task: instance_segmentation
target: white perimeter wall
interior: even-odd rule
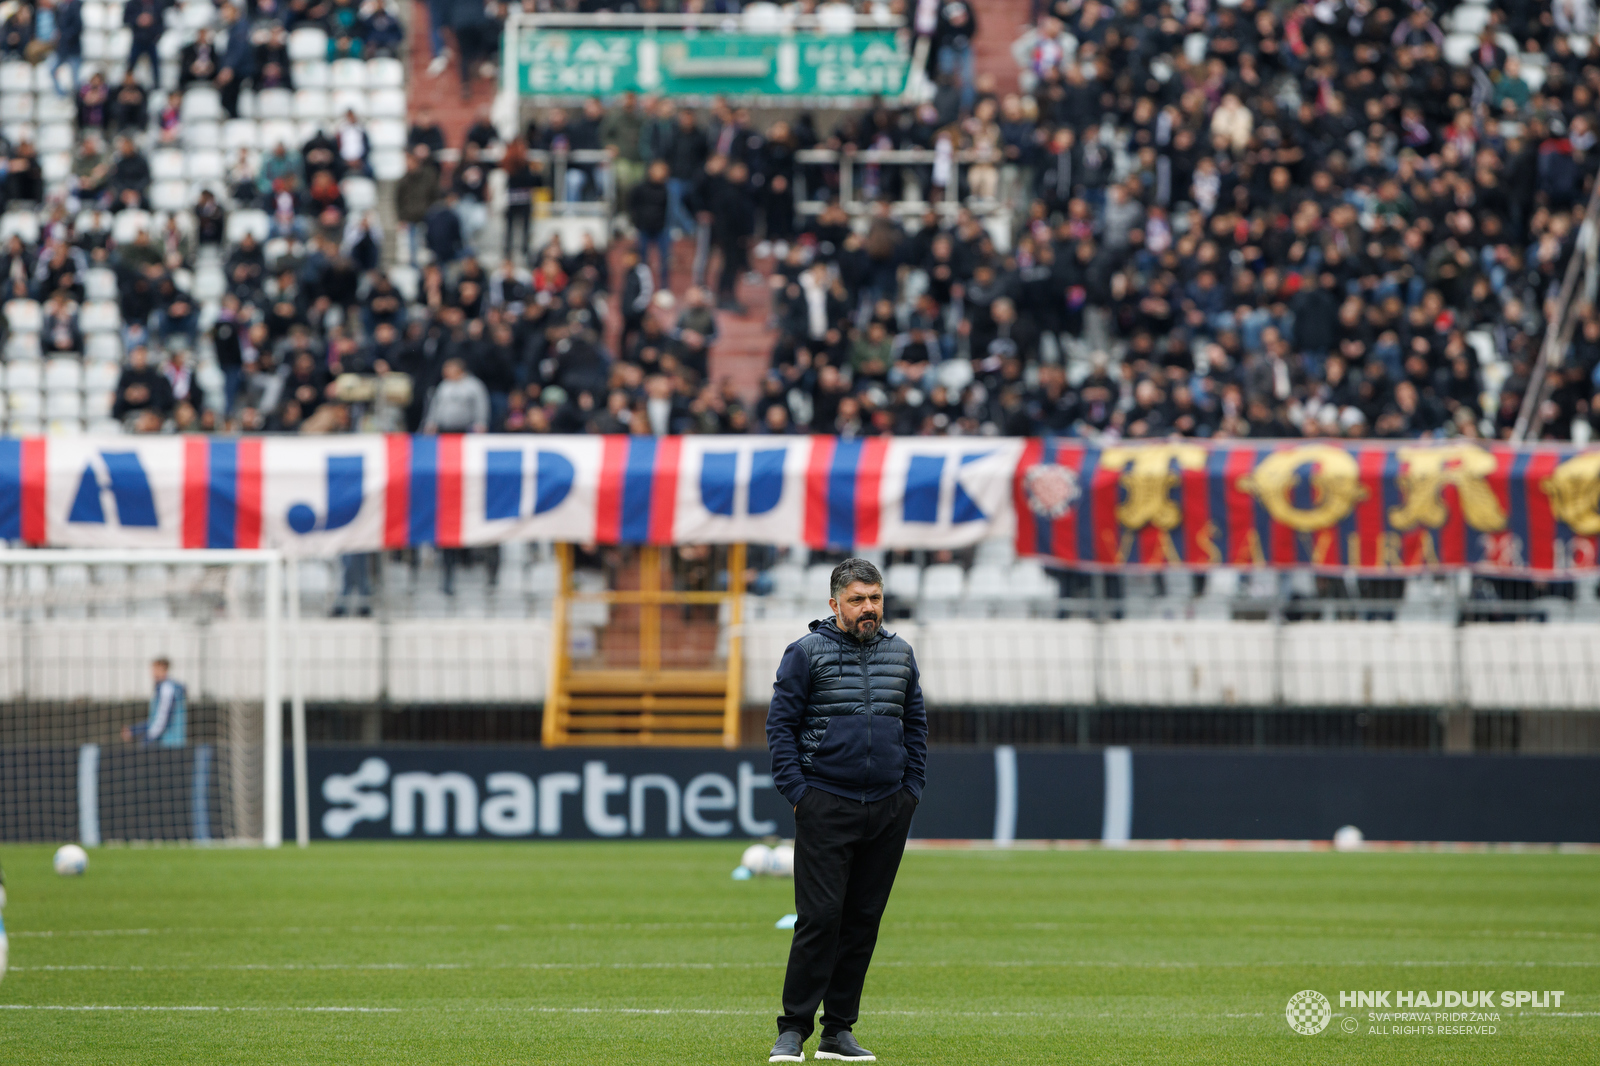
[[[1378,622],[1310,622],[1281,625],[1260,622],[989,620],[895,623],[891,628],[914,644],[929,705],[1032,705],[1403,707],[1469,706],[1487,709],[1600,710],[1600,634],[1594,626],[1549,623],[1467,625]],[[506,704],[542,704],[550,639],[549,623],[541,620],[318,620],[302,622],[299,637],[305,697],[312,702]],[[111,619],[0,624],[0,700],[141,700],[148,696],[148,661],[165,653],[194,698],[259,699],[262,673],[260,622],[230,621],[207,624]],[[745,628],[745,699],[762,704],[785,647],[806,631],[801,621],[758,621]]]

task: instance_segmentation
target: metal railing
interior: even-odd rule
[[[1597,252],[1600,248],[1600,180],[1597,180],[1574,238],[1574,245],[1553,313],[1546,324],[1545,334],[1510,438],[1514,443],[1539,438],[1543,422],[1542,404],[1546,377],[1550,370],[1559,369],[1564,361],[1579,320],[1591,306],[1588,298],[1574,302],[1580,274],[1588,274],[1591,279],[1587,289],[1593,291],[1595,275],[1600,274]]]
[[[868,206],[855,197],[859,183],[854,168],[865,166],[877,166],[931,169],[939,159],[939,152],[930,149],[860,150],[809,149],[795,153],[795,161],[803,166],[837,166],[839,171],[838,201],[848,213],[863,213]],[[965,199],[953,194],[936,201],[929,200],[919,179],[918,199],[892,201],[892,209],[899,215],[921,215],[931,208],[946,216],[954,216],[964,208],[981,215],[1006,213],[1010,209],[1000,200]],[[984,160],[972,151],[960,151],[949,155],[950,173],[945,189],[960,190],[960,168],[964,165],[1004,165],[1004,160]],[[803,214],[819,214],[827,205],[827,201],[809,198],[803,170],[798,170],[795,181],[796,209]]]
[[[897,29],[907,25],[905,18],[892,15],[864,15],[854,11],[850,20],[814,14],[791,14],[780,10],[772,12],[747,10],[738,14],[683,14],[599,12],[587,14],[573,13],[526,13],[514,10],[508,18],[507,25],[539,28],[550,27],[600,29],[668,29],[705,28],[731,32],[745,31],[767,33],[801,30],[835,34],[850,32],[856,29]]]

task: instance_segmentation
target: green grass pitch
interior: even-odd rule
[[[11,969],[0,989],[0,1061],[20,1063],[512,1064],[765,1063],[790,935],[772,926],[793,904],[787,880],[731,881],[742,844],[614,843],[325,844],[300,850],[99,849],[83,879],[55,877],[46,846],[3,847]],[[883,927],[856,1034],[887,1064],[1164,1063],[1582,1063],[1600,1059],[1600,855],[1577,854],[1017,852],[908,852]],[[1504,1010],[1492,1037],[1345,1034],[1339,989],[1564,990],[1560,1010]],[[1283,1018],[1290,995],[1313,988],[1333,998],[1334,1023],[1318,1036],[1296,1035]]]

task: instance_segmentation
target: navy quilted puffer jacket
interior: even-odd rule
[[[810,632],[787,648],[778,671],[767,721],[774,785],[793,806],[809,786],[868,803],[907,788],[920,800],[925,775],[927,724],[917,665],[910,645],[899,637],[879,630],[870,641],[860,642],[837,628],[833,619],[811,622]]]

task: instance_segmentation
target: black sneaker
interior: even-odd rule
[[[850,1031],[846,1030],[831,1036],[823,1036],[813,1057],[819,1059],[865,1062],[875,1062],[877,1057],[872,1053],[858,1044]]]
[[[802,1049],[803,1041],[800,1033],[793,1031],[782,1031],[779,1035],[769,1056],[769,1062],[804,1062],[804,1053]]]

